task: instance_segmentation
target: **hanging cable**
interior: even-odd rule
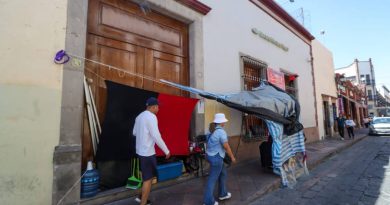
[[[182,90],[189,92],[191,92],[191,91],[184,89],[179,86],[175,85],[169,81],[168,81],[164,79],[157,79],[150,76],[140,74],[132,72],[110,65],[97,61],[83,57],[72,54],[67,52],[63,50],[60,51],[56,53],[55,62],[60,62],[57,64],[63,64],[67,63],[70,59],[70,57],[75,58],[73,59],[81,60],[80,59],[100,65],[105,67],[109,70],[113,69],[119,72],[122,72],[129,75],[139,77],[143,79],[149,80],[160,84],[169,86]],[[213,97],[214,97],[217,102],[222,103],[224,102],[224,98],[219,96],[214,95]],[[87,70],[103,80],[107,80],[101,76],[97,73],[87,68],[84,69]],[[196,93],[194,94],[198,94],[200,93]]]
[[[110,65],[103,63],[90,59],[72,54],[67,52],[63,50],[61,50],[56,53],[56,55],[54,61],[57,64],[65,64],[69,61],[71,57],[76,59],[80,59],[97,64],[103,66],[107,67],[109,70],[113,69],[117,71],[118,72],[120,76],[120,77],[124,77],[125,73],[126,74],[133,76],[140,77],[140,78],[150,80],[154,82],[166,85],[170,85],[169,84],[162,81],[160,80],[162,79],[157,79],[150,76],[140,74],[124,70],[125,69],[120,68]],[[97,76],[99,75],[95,73]],[[122,74],[119,73],[124,73]]]

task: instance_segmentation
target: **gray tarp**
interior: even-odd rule
[[[300,111],[300,106],[296,99],[288,94],[284,91],[266,82],[262,82],[260,86],[250,91],[241,91],[237,93],[228,95],[216,94],[204,91],[194,88],[170,82],[162,79],[161,81],[170,85],[189,92],[194,93],[206,98],[215,100],[225,105],[249,114],[252,114],[262,119],[277,122],[285,125],[285,132],[289,135],[297,132],[303,129],[303,126],[298,122]]]
[[[242,105],[246,107],[257,108],[262,108],[270,110],[279,114],[285,117],[291,116],[295,114],[295,101],[287,93],[281,92],[277,90],[273,87],[269,85],[262,84],[261,86],[256,88],[251,91],[242,91],[236,94],[227,95],[225,99],[231,102],[236,103]]]

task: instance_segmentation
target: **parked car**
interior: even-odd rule
[[[369,135],[384,134],[390,134],[390,117],[374,117],[371,123],[370,122],[369,131]]]

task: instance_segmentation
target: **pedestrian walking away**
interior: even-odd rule
[[[354,139],[354,126],[356,126],[355,122],[349,117],[348,116],[348,120],[345,121],[346,126],[347,128],[349,139],[352,139],[350,138]]]
[[[157,176],[157,162],[155,153],[155,143],[165,153],[167,160],[170,156],[170,152],[162,138],[158,128],[158,124],[156,115],[159,110],[159,104],[157,99],[153,97],[146,100],[146,110],[139,114],[136,118],[134,127],[133,131],[133,135],[136,136],[136,152],[139,158],[140,162],[140,169],[142,173],[142,178],[143,182],[142,187],[142,193],[135,200],[142,205],[150,205],[151,203],[148,199],[150,191],[151,191],[152,179]]]
[[[345,122],[346,120],[342,113],[340,113],[339,117],[337,119],[338,128],[339,134],[341,138],[341,140],[344,140],[344,134]]]
[[[231,198],[231,193],[227,191],[226,185],[227,175],[227,171],[225,166],[223,160],[226,154],[230,157],[232,162],[235,163],[236,161],[235,156],[234,156],[228,143],[227,134],[223,128],[226,122],[228,121],[223,113],[217,113],[214,118],[213,123],[210,124],[210,132],[207,138],[207,143],[206,158],[210,165],[209,177],[208,178],[204,194],[204,198],[203,200],[205,205],[218,205],[218,203],[215,199],[213,195],[216,182],[218,181],[218,195],[220,201],[225,200]]]

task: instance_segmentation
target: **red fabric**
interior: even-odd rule
[[[295,80],[297,76],[295,75],[291,75],[290,74],[289,79],[290,82]]]
[[[189,155],[189,131],[191,118],[194,107],[198,101],[198,99],[189,98],[170,95],[164,94],[159,94],[158,98],[159,104],[159,111],[157,114],[159,130],[172,156],[185,155]],[[156,156],[163,156],[164,154],[160,149],[156,144]]]

